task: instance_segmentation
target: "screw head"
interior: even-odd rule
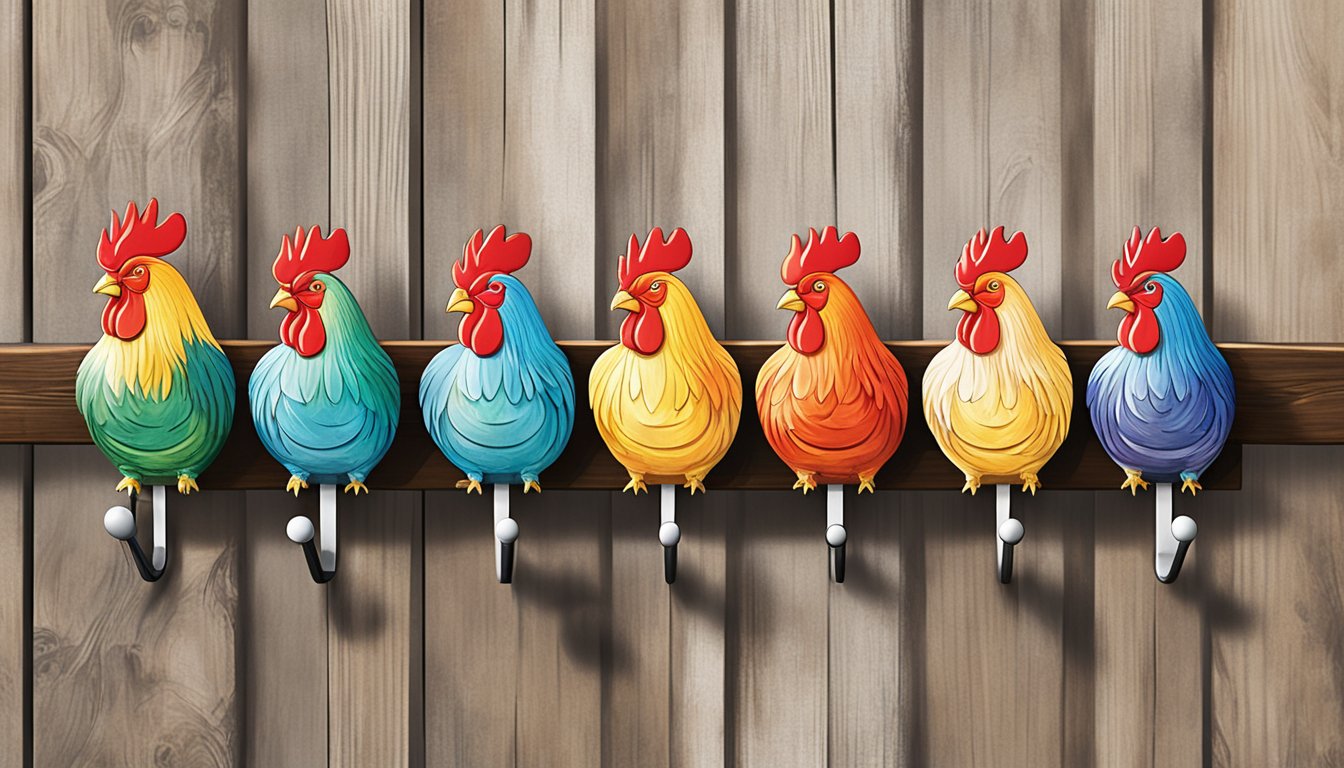
[[[134,537],[136,532],[136,523],[134,515],[128,507],[118,505],[110,508],[105,512],[104,521],[104,527],[108,534],[121,541],[127,541]]]
[[[1179,542],[1189,542],[1195,540],[1197,533],[1197,525],[1193,519],[1188,516],[1181,515],[1176,518],[1172,522],[1172,534]]]
[[[661,544],[666,547],[674,546],[678,544],[681,537],[681,532],[678,524],[674,522],[666,522],[661,525],[658,532],[658,536]]]
[[[304,516],[295,516],[289,520],[286,530],[288,538],[295,544],[302,544],[311,541],[315,535],[315,530],[311,520]]]
[[[825,537],[829,546],[836,547],[844,545],[847,540],[847,531],[844,525],[836,524],[832,524],[826,530]]]
[[[1015,545],[1021,542],[1024,535],[1024,528],[1021,522],[1014,518],[1009,518],[1000,525],[998,531],[999,538],[1006,544]]]
[[[512,518],[504,518],[497,523],[495,527],[495,535],[500,542],[506,544],[510,544],[516,541],[520,532],[519,524]]]

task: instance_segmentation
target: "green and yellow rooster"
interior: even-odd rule
[[[234,417],[235,383],[231,367],[210,330],[182,274],[161,258],[179,248],[186,236],[184,216],[176,212],[159,225],[157,200],[151,199],[141,216],[133,201],[120,221],[113,212],[111,226],[103,231],[96,258],[105,273],[93,290],[109,298],[102,316],[103,336],[82,361],[76,380],[76,400],[95,444],[124,476],[116,488],[138,495],[142,485],[169,485],[175,480],[180,494],[199,489],[195,480],[217,455],[228,435]]]

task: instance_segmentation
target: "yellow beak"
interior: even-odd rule
[[[978,305],[970,295],[965,290],[958,290],[951,298],[948,305],[948,310],[960,309],[970,313],[978,312]]]
[[[106,295],[110,297],[117,297],[121,295],[121,287],[111,275],[104,275],[96,284],[93,289],[93,293]]]
[[[1127,294],[1121,291],[1118,291],[1112,295],[1107,305],[1107,309],[1120,309],[1128,313],[1133,312],[1135,308],[1133,302]]]
[[[298,307],[297,301],[289,292],[282,288],[278,290],[270,303],[270,308],[282,307],[291,312],[297,311]]]
[[[777,309],[794,311],[796,312],[803,311],[806,307],[796,291],[791,289],[785,292],[777,304]]]
[[[474,311],[474,305],[465,289],[458,288],[453,292],[445,311],[450,313],[455,312],[470,313]]]
[[[640,309],[639,301],[626,291],[620,290],[614,295],[611,305],[611,310],[624,309],[628,311],[635,312]]]

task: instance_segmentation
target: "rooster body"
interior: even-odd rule
[[[857,482],[861,490],[874,490],[873,478],[898,447],[905,431],[908,387],[903,369],[880,339],[852,289],[832,272],[855,262],[859,254],[858,238],[851,233],[837,239],[835,227],[827,227],[820,237],[812,229],[806,250],[797,236],[782,269],[784,282],[791,287],[778,306],[795,312],[786,343],[763,364],[756,383],[757,408],[768,443],[798,477],[795,487],[807,492],[816,487],[818,477],[824,482]]]
[[[184,278],[160,257],[176,249],[185,237],[185,222],[179,213],[157,226],[157,201],[151,199],[142,218],[132,203],[121,222],[114,218],[100,245],[99,260],[107,274],[94,289],[110,298],[103,317],[104,334],[81,362],[76,381],[76,401],[95,443],[124,476],[117,488],[139,493],[141,483],[164,484],[175,481],[182,494],[197,489],[196,479],[215,458],[229,434],[234,411],[235,385],[232,368],[214,338]]]
[[[983,229],[967,246],[956,270],[960,288],[948,307],[965,311],[958,328],[958,339],[936,354],[926,369],[923,381],[923,406],[927,422],[941,449],[965,476],[964,490],[974,493],[984,480],[1019,479],[1032,494],[1040,487],[1038,473],[1062,443],[1068,431],[1073,400],[1072,379],[1063,352],[1051,340],[1025,291],[1007,273],[1026,260],[1026,241],[1021,232],[1005,243],[1001,226],[987,237]]]
[[[306,234],[299,228],[292,245],[287,237],[274,271],[281,287],[271,305],[290,310],[282,326],[282,342],[264,355],[251,376],[249,390],[253,422],[265,448],[292,475],[285,489],[296,494],[312,482],[323,484],[348,482],[345,491],[367,491],[364,481],[388,450],[394,436],[400,409],[400,392],[394,366],[374,336],[352,292],[332,273],[347,261],[350,246],[343,230],[337,230],[324,242],[317,227]]]
[[[1199,491],[1199,477],[1218,456],[1229,434],[1235,408],[1234,384],[1230,368],[1209,337],[1195,305],[1178,281],[1165,273],[1182,263],[1186,246],[1179,232],[1165,242],[1155,228],[1145,242],[1136,227],[1121,261],[1117,261],[1113,273],[1118,290],[1108,305],[1128,313],[1120,331],[1120,345],[1102,357],[1088,377],[1087,402],[1095,430],[1108,455],[1127,473],[1122,487],[1135,492],[1149,480],[1167,483],[1182,481],[1182,490]]]
[[[522,483],[525,491],[540,490],[539,474],[560,456],[572,432],[575,408],[574,380],[566,358],[551,337],[533,299],[522,282],[509,273],[525,265],[531,242],[523,233],[504,238],[502,226],[485,238],[479,229],[468,244],[462,261],[454,266],[455,291],[448,310],[466,312],[459,331],[460,343],[442,350],[426,367],[420,384],[420,402],[425,424],[437,446],[468,478],[462,487],[480,492],[482,483]]]
[[[642,252],[633,236],[621,265],[621,287],[611,306],[632,312],[622,324],[622,342],[603,353],[593,365],[589,382],[590,401],[600,436],[631,477],[626,490],[645,491],[647,478],[680,477],[691,490],[704,490],[703,479],[729,449],[739,424],[742,397],[741,380],[735,361],[715,339],[688,288],[671,273],[690,261],[690,238],[680,228],[665,242],[661,229],[654,228]]]

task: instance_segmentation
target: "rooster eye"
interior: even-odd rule
[[[143,276],[145,272],[145,268],[142,266],[137,266],[133,271],[134,276]]]
[[[812,289],[815,292],[824,292],[827,286],[824,281],[819,280],[814,282]]]
[[[650,290],[656,292],[661,290],[663,284],[662,281],[655,281],[650,284]]]
[[[1148,282],[1145,287],[1145,290],[1149,293],[1155,292],[1156,288],[1156,284],[1153,282]]]
[[[1001,287],[1001,283],[996,280],[991,280],[988,285],[988,289],[991,291],[998,291]]]
[[[324,290],[325,286],[321,281],[314,281],[309,289],[314,292],[320,292]]]

